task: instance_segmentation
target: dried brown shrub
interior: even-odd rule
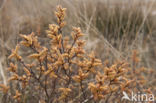
[[[115,101],[119,103],[122,102],[129,102],[127,101],[121,101],[123,91],[130,93],[131,91],[138,92],[138,91],[143,92],[152,93],[150,89],[154,90],[154,86],[148,89],[148,85],[145,80],[145,75],[142,75],[143,71],[148,71],[151,69],[141,68],[137,68],[137,64],[139,61],[136,51],[134,53],[132,59],[133,65],[131,66],[124,61],[119,61],[112,64],[107,63],[109,62],[103,62],[95,56],[94,52],[87,54],[84,48],[85,41],[79,39],[85,34],[82,33],[80,28],[74,27],[71,33],[72,41],[70,41],[70,38],[63,35],[63,28],[67,23],[64,21],[66,9],[58,5],[56,13],[57,19],[57,24],[49,24],[49,30],[47,30],[48,37],[46,45],[41,45],[37,35],[33,33],[26,35],[21,35],[23,40],[16,46],[15,50],[12,50],[12,53],[9,57],[12,61],[8,70],[10,75],[9,82],[9,86],[2,85],[1,83],[0,87],[4,94],[4,98],[2,102],[7,103],[78,103],[76,102],[85,103],[90,103],[92,102],[97,103],[101,101],[105,103],[113,102]],[[21,55],[17,52],[22,48],[30,49],[31,52],[26,57]],[[154,70],[149,72],[155,72]]]

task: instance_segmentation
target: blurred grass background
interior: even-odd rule
[[[54,14],[55,8],[58,4],[63,6],[67,8],[67,14],[66,18],[67,24],[64,30],[64,35],[69,35],[71,31],[68,30],[73,26],[80,26],[86,35],[84,39],[87,39],[87,43],[86,50],[95,50],[97,56],[104,60],[108,60],[112,62],[116,60],[125,60],[130,62],[131,55],[133,50],[137,50],[139,54],[140,58],[140,66],[144,66],[150,68],[154,68],[155,70],[156,65],[155,61],[156,61],[156,15],[156,0],[1,0],[0,3],[0,71],[3,82],[6,83],[6,78],[5,73],[7,65],[7,57],[9,54],[11,49],[15,47],[19,40],[19,34],[28,34],[32,32],[37,32],[35,33],[40,34],[40,38],[44,39],[46,35],[44,31],[48,29],[49,24],[56,22],[56,18]]]

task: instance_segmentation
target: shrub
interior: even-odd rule
[[[66,23],[64,20],[65,16],[65,8],[58,6],[55,14],[57,18],[57,24],[50,24],[47,32],[48,36],[47,43],[44,45],[39,42],[38,36],[33,33],[26,35],[21,35],[23,40],[16,46],[9,57],[12,61],[8,70],[10,75],[9,82],[8,86],[1,84],[0,86],[3,93],[3,103],[76,103],[78,102],[83,103],[87,103],[93,102],[97,103],[103,101],[106,103],[113,101],[121,102],[122,92],[125,91],[129,93],[131,89],[132,90],[137,91],[145,91],[147,86],[143,87],[144,85],[145,78],[137,79],[143,75],[138,75],[142,69],[137,69],[136,71],[136,66],[139,61],[138,60],[136,52],[134,52],[133,59],[134,64],[131,70],[129,64],[123,61],[119,61],[109,65],[108,61],[103,63],[100,59],[97,59],[95,54],[92,52],[88,54],[84,49],[85,41],[80,39],[84,34],[82,33],[80,28],[73,27],[71,34],[72,42],[69,37],[64,36],[63,29]],[[26,52],[30,51],[27,56],[20,55],[18,51],[23,48],[27,50]],[[150,92],[149,88],[147,92]]]

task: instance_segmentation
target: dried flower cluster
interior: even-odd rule
[[[49,24],[49,30],[47,30],[47,35],[49,39],[47,39],[48,45],[41,45],[37,36],[33,33],[26,35],[21,35],[23,40],[17,45],[15,49],[9,57],[12,61],[8,70],[11,77],[9,78],[10,86],[0,85],[1,90],[7,95],[6,103],[69,103],[90,103],[92,102],[97,103],[104,100],[104,103],[109,103],[110,101],[114,101],[121,102],[122,92],[125,91],[129,93],[132,89],[138,91],[140,86],[140,88],[144,88],[145,78],[141,78],[140,70],[144,71],[145,68],[135,70],[137,63],[139,62],[136,56],[136,52],[133,56],[134,65],[131,70],[129,64],[125,62],[117,62],[111,65],[103,65],[102,61],[95,56],[94,52],[87,54],[84,49],[85,41],[79,39],[85,34],[82,33],[80,28],[73,27],[71,34],[73,41],[70,41],[70,38],[64,36],[62,30],[65,25],[65,8],[58,6],[55,13],[57,18],[57,24]],[[27,57],[20,56],[18,52],[21,47],[23,47],[32,50]]]

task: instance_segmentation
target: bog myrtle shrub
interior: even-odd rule
[[[41,43],[37,35],[33,32],[27,35],[21,35],[22,40],[18,44],[9,57],[10,61],[10,65],[8,69],[9,77],[8,81],[8,85],[0,84],[1,91],[3,92],[3,97],[2,102],[7,103],[93,103],[97,103],[101,101],[105,103],[114,102],[114,101],[121,102],[126,102],[121,100],[122,94],[123,91],[129,93],[133,90],[134,91],[145,91],[152,93],[150,89],[146,88],[145,78],[140,72],[146,71],[145,73],[150,70],[145,68],[137,69],[137,64],[139,60],[137,52],[135,50],[132,56],[133,65],[131,66],[125,61],[118,61],[113,64],[109,64],[109,62],[105,62],[100,60],[96,58],[96,54],[93,52],[87,53],[84,48],[86,42],[80,38],[84,35],[79,27],[72,27],[71,38],[69,36],[65,36],[63,32],[63,28],[66,24],[65,19],[66,12],[65,14],[66,9],[58,6],[55,14],[57,18],[57,24],[49,24],[49,30],[47,30],[47,40],[45,45]],[[20,55],[19,51],[21,48],[25,48],[25,52],[32,51],[26,56]]]

